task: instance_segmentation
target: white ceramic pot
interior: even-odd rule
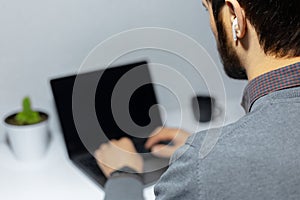
[[[5,120],[5,125],[7,135],[10,145],[11,149],[18,160],[25,161],[35,161],[40,159],[44,156],[48,146],[49,142],[49,137],[48,116],[44,113],[47,117],[46,120],[36,124],[19,126],[20,125],[12,125],[7,123],[6,119],[13,115],[8,116]]]

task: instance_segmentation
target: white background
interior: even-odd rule
[[[0,116],[19,108],[21,99],[26,95],[30,95],[35,106],[48,109],[52,99],[49,83],[50,78],[76,72],[85,57],[98,43],[119,32],[134,28],[147,27],[160,27],[173,29],[188,35],[204,46],[219,68],[223,76],[226,88],[226,93],[229,98],[240,98],[244,86],[244,82],[231,80],[224,75],[218,56],[214,39],[209,26],[208,15],[202,6],[200,0],[179,1],[169,0],[83,0],[28,0],[24,1],[12,0],[0,0],[0,22],[1,26],[0,37],[0,89],[1,93],[0,104]],[[177,57],[156,52],[149,52],[145,51],[130,56],[125,60],[135,60],[145,56],[151,61],[169,65],[183,73],[195,88],[202,88],[203,84],[195,77],[191,66]],[[203,63],[203,67],[212,67],[210,63]],[[166,106],[172,106],[172,102],[168,101]]]

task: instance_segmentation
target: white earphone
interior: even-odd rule
[[[236,30],[235,30],[238,25],[238,21],[237,18],[235,18],[232,24],[232,29],[233,39],[236,43],[237,39],[237,35]]]

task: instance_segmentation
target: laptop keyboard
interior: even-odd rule
[[[131,139],[134,144],[135,147],[138,153],[148,153],[150,152],[147,148],[146,150],[144,146],[146,139],[137,138],[133,138]]]
[[[103,174],[102,171],[98,165],[94,157],[90,156],[85,156],[78,159],[78,161],[79,163],[83,165],[83,166],[87,168],[94,174]]]

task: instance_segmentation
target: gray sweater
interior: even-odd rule
[[[300,199],[300,88],[286,89],[269,94],[257,100],[252,107],[251,112],[247,114],[236,123],[208,132],[204,131],[191,136],[183,147],[178,150],[172,157],[170,166],[166,173],[162,176],[155,187],[155,191],[156,199],[172,200],[181,199],[187,200],[200,199],[210,200],[214,199],[247,200],[271,199],[278,200],[285,200]],[[131,178],[109,180],[105,189],[107,200],[124,199],[143,199],[142,194],[142,185],[137,181]],[[203,156],[200,152],[201,147],[206,134],[215,134],[220,135],[215,145],[211,146],[212,150],[208,154]]]

